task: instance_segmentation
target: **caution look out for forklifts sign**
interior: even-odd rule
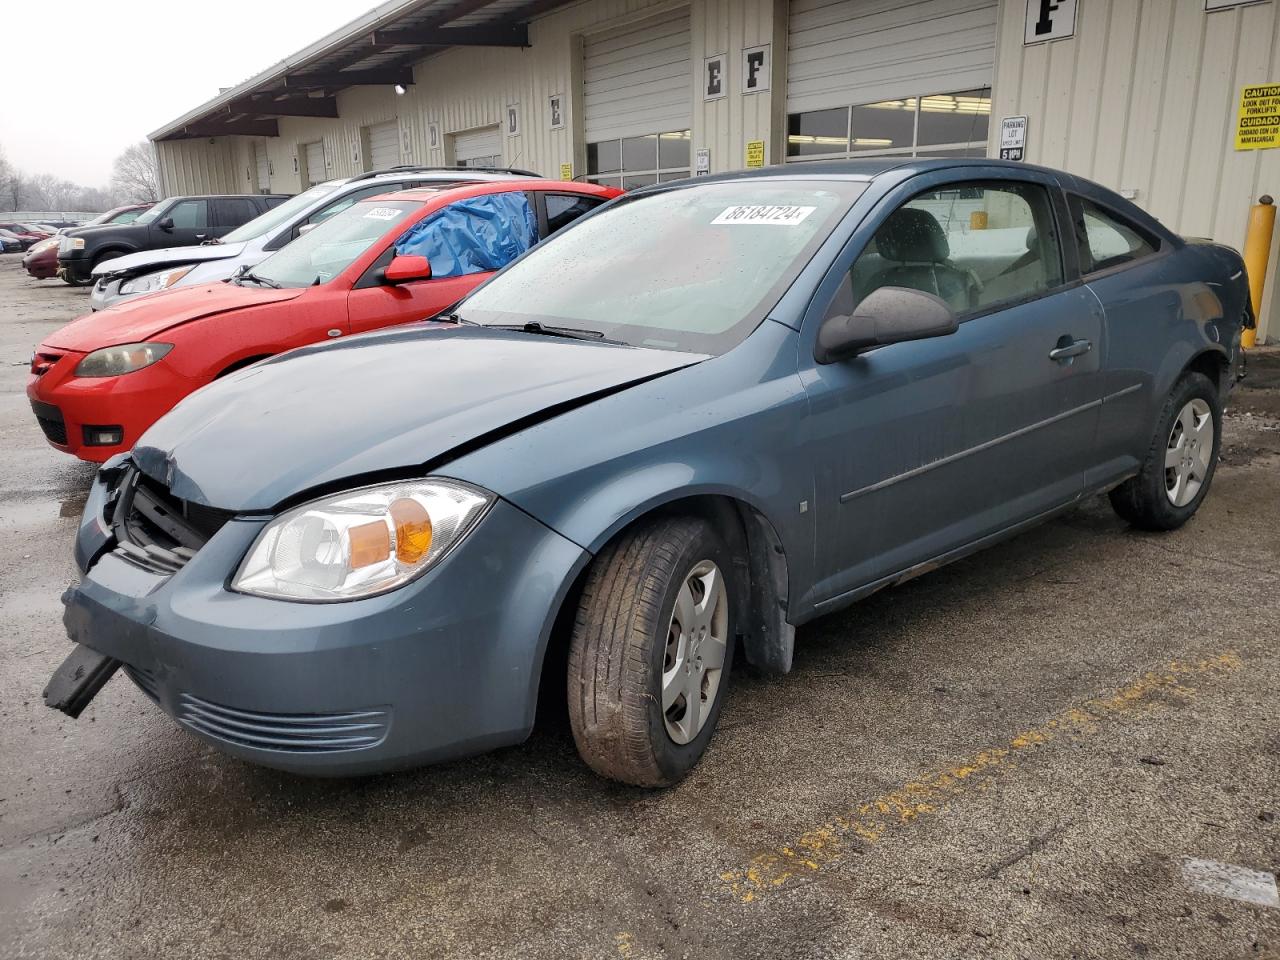
[[[1280,148],[1280,83],[1247,86],[1242,89],[1238,115],[1235,146],[1237,150],[1248,150]]]

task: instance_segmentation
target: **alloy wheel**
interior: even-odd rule
[[[1212,413],[1207,402],[1197,397],[1185,403],[1174,422],[1168,440],[1165,458],[1165,487],[1168,498],[1174,507],[1182,507],[1192,502],[1198,494],[1208,474],[1214,443],[1214,427]]]
[[[729,633],[728,597],[722,572],[713,561],[703,560],[696,564],[686,576],[677,594],[668,629],[662,676],[662,707],[667,734],[678,744],[687,744],[696,737],[705,724],[719,691],[726,656]]]

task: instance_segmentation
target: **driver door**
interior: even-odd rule
[[[382,272],[395,256],[394,248],[389,248],[363,274],[348,294],[347,303],[350,332],[354,334],[397,324],[417,321],[431,317],[463,297],[491,274],[487,272],[447,278],[433,278],[395,285],[388,285],[382,281]]]
[[[1078,497],[1094,453],[1100,396],[1101,317],[1095,301],[1079,283],[1066,283],[1075,261],[1065,261],[1058,221],[1065,216],[1056,184],[1027,178],[942,182],[899,201],[882,214],[869,243],[856,238],[834,268],[841,276],[824,315],[849,314],[870,291],[883,286],[913,287],[942,298],[959,317],[959,331],[944,337],[885,345],[837,363],[814,365],[801,373],[809,396],[819,531],[816,551],[818,600],[833,598],[935,559]],[[1049,353],[1082,340],[1075,355],[1054,360]]]

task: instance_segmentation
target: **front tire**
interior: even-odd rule
[[[1110,501],[1117,514],[1134,526],[1144,530],[1167,531],[1179,528],[1193,516],[1207,494],[1216,468],[1221,440],[1222,408],[1218,390],[1209,378],[1197,372],[1187,372],[1178,380],[1162,408],[1147,455],[1138,474],[1110,492]]]
[[[568,666],[568,702],[571,727],[580,755],[600,776],[645,788],[667,786],[682,780],[705,752],[719,717],[731,668],[739,593],[733,556],[723,537],[705,520],[689,517],[667,517],[647,522],[622,536],[596,558],[587,577],[572,633]]]

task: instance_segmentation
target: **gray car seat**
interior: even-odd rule
[[[854,300],[855,304],[875,290],[887,286],[906,287],[933,294],[941,298],[957,313],[976,308],[981,284],[971,271],[953,265],[949,260],[949,245],[944,231],[934,216],[926,210],[903,207],[892,213],[875,235],[875,242],[880,261],[875,271],[858,282]]]

